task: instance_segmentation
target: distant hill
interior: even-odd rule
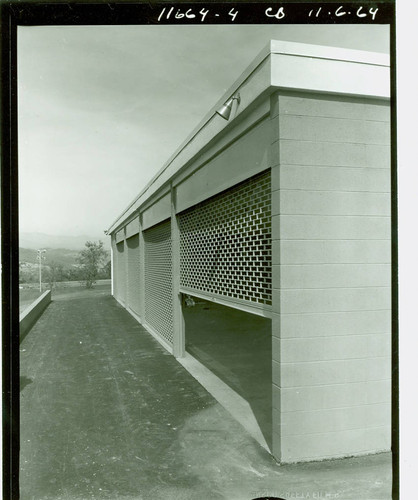
[[[76,259],[79,252],[75,250],[65,249],[57,249],[50,248],[46,249],[45,258],[42,262],[46,265],[52,262],[63,265],[66,268],[70,267],[76,264]],[[24,262],[36,264],[37,262],[37,251],[33,249],[19,248],[19,261]]]
[[[27,233],[23,232],[19,234],[19,247],[25,249],[33,249],[35,250],[43,248],[54,249],[60,249],[75,250],[79,251],[84,248],[86,241],[102,241],[106,250],[110,250],[110,238],[104,234],[96,236],[88,235],[73,236],[57,235],[50,235],[42,233]]]

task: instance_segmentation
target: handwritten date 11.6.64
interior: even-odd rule
[[[353,16],[359,18],[363,18],[367,17],[374,21],[378,12],[378,8],[369,7],[365,7],[361,6],[353,8],[346,8],[341,5],[334,9],[330,10],[325,7],[320,7],[313,9],[309,11],[308,17],[313,18],[321,18],[329,16],[334,16],[338,18],[349,16]]]

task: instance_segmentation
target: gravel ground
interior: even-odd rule
[[[289,498],[374,500],[391,498],[391,454],[316,463],[280,466],[182,366],[170,355],[109,295],[109,291],[99,287],[92,290],[75,289],[57,294],[20,346],[21,380],[21,500],[75,500],[208,499],[249,500],[263,496]]]

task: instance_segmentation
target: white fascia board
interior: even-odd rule
[[[167,185],[181,168],[211,141],[235,125],[235,119],[249,108],[254,101],[262,94],[271,93],[278,89],[284,89],[360,96],[365,97],[390,98],[390,74],[389,57],[385,54],[292,42],[285,42],[272,40],[259,54],[242,74],[217,102],[164,165],[139,194],[117,218],[107,230],[108,235],[116,230],[138,209],[163,187]],[[241,101],[235,115],[227,122],[215,112],[232,96],[240,92]]]
[[[272,54],[271,58],[272,70],[272,85],[280,89],[313,92],[329,93],[339,95],[386,99],[390,98],[390,58],[385,54],[343,49],[338,48],[295,43],[279,42],[273,41],[272,46]]]

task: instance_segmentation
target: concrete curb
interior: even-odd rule
[[[47,290],[37,299],[24,311],[20,315],[20,342],[22,342],[25,337],[40,316],[51,301],[51,290]]]

